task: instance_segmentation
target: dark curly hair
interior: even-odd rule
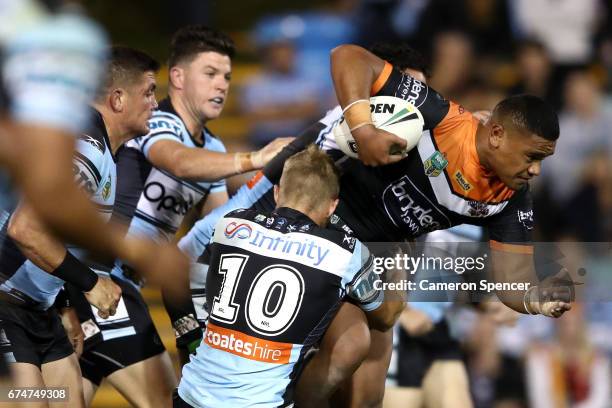
[[[411,69],[422,72],[427,78],[430,76],[430,70],[429,65],[421,53],[404,43],[396,44],[380,43],[376,43],[369,47],[369,51],[392,64],[393,66],[402,71],[406,69]]]
[[[200,53],[207,52],[216,52],[223,55],[227,55],[230,59],[234,57],[235,51],[235,46],[233,40],[225,34],[217,30],[201,25],[191,25],[179,29],[173,36],[171,43],[168,63],[170,68],[182,62],[189,62]]]

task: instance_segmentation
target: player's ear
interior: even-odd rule
[[[506,132],[504,126],[498,123],[491,123],[489,137],[489,143],[492,148],[497,148],[501,145],[502,141],[506,136]]]
[[[274,185],[273,192],[275,201],[278,205],[279,197],[279,192],[280,190],[279,185]]]
[[[329,217],[334,213],[339,202],[339,199],[336,199],[332,201],[328,210],[327,218],[328,217]]]
[[[184,75],[185,73],[183,69],[178,66],[173,66],[175,67],[170,68],[169,79],[172,86],[177,89],[183,89],[184,87]]]
[[[116,88],[111,91],[109,97],[109,101],[111,109],[115,112],[122,112],[124,109],[125,100],[126,96],[124,91],[120,88]]]

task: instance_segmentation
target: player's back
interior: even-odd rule
[[[346,292],[362,279],[369,254],[363,245],[354,238],[338,231],[321,228],[302,213],[288,208],[280,208],[270,213],[260,213],[254,210],[237,210],[223,217],[216,226],[213,242],[200,261],[209,265],[206,282],[209,319],[203,341],[189,364],[185,366],[179,392],[182,399],[195,407],[243,407],[247,406],[274,407],[291,405],[291,389],[303,362],[305,353],[322,335],[329,324]],[[367,310],[369,302],[374,305],[379,299],[361,299],[362,307]]]

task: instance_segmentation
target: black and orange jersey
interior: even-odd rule
[[[261,211],[268,211],[275,207],[271,186],[279,182],[285,160],[314,142],[332,157],[342,172],[339,204],[331,222],[353,232],[360,241],[379,242],[399,241],[415,238],[425,233],[462,224],[472,224],[486,227],[492,243],[501,249],[504,243],[530,243],[533,224],[532,198],[528,188],[517,192],[509,188],[480,164],[476,149],[476,134],[478,122],[471,113],[458,104],[447,100],[427,85],[393,68],[388,63],[372,88],[372,96],[385,95],[398,97],[411,101],[422,113],[425,125],[423,134],[418,144],[399,162],[387,166],[370,167],[343,154],[336,145],[332,130],[342,117],[342,109],[338,106],[287,146],[250,182],[241,188],[229,202],[200,221],[179,244],[189,255],[199,256],[210,238],[212,227],[220,215],[238,207],[252,206]]]
[[[330,129],[341,113],[339,108],[330,112],[318,128],[312,128],[309,137],[335,157],[343,172],[341,188],[341,202],[336,213],[352,228],[360,239],[367,241],[384,241],[417,237],[424,233],[466,223],[488,227],[490,238],[498,242],[530,242],[533,217],[531,197],[528,190],[514,191],[481,165],[476,150],[476,134],[478,122],[471,113],[458,104],[445,99],[433,89],[408,75],[393,69],[388,63],[372,89],[372,95],[389,95],[409,100],[421,111],[425,123],[424,132],[419,142],[406,158],[395,164],[373,168],[365,166],[357,160],[340,157]]]

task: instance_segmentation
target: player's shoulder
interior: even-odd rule
[[[225,214],[223,218],[237,218],[246,220],[250,221],[254,221],[256,216],[259,212],[253,209],[243,208],[239,208],[231,211]]]
[[[109,153],[110,153],[110,147],[104,123],[101,115],[97,111],[93,110],[91,112],[92,119],[90,125],[86,131],[78,135],[75,146],[76,151],[94,161],[99,161]]]
[[[472,132],[475,128],[475,119],[471,112],[461,105],[453,101],[448,101],[448,110],[446,114],[438,124],[434,128],[437,134],[441,132],[446,132],[450,135],[463,136],[460,132],[455,131],[459,127],[465,128],[465,132]]]
[[[512,195],[508,200],[507,209],[522,208],[527,208],[531,209],[533,205],[533,194],[530,187],[527,183],[522,189],[514,191]]]
[[[225,153],[226,149],[224,144],[218,136],[209,129],[205,127],[204,130],[204,147],[208,150],[216,151]]]
[[[161,133],[170,133],[176,135],[183,140],[185,130],[185,126],[179,115],[175,111],[169,99],[166,99],[159,103],[158,109],[154,111],[152,117],[149,121],[149,126],[150,130],[149,134],[145,136],[152,136]]]
[[[322,227],[315,225],[310,232],[311,235],[317,236],[326,240],[336,245],[349,252],[354,252],[356,248],[360,246],[360,241],[353,235],[352,231],[346,231],[328,227]]]

